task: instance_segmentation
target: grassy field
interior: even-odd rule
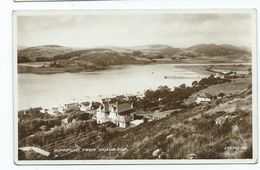
[[[203,93],[208,93],[212,95],[218,95],[219,93],[223,93],[226,95],[227,95],[239,92],[243,90],[249,86],[252,82],[252,78],[250,77],[246,78],[240,78],[234,79],[230,82],[228,82],[211,86],[207,88],[197,92],[193,94],[187,99],[185,100],[185,104],[190,104],[195,102],[198,95],[205,94]]]
[[[220,71],[222,70],[227,72],[230,71],[234,71],[241,74],[248,74],[248,69],[252,67],[250,66],[252,65],[235,64],[231,65],[215,65],[213,66],[213,70],[220,70]]]

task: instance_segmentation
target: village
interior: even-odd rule
[[[65,104],[64,106],[50,108],[50,109],[40,107],[32,108],[25,110],[19,111],[19,115],[24,114],[31,114],[39,112],[45,114],[53,115],[55,117],[67,113],[73,112],[90,113],[92,119],[96,121],[97,124],[103,125],[109,122],[113,123],[117,127],[121,128],[125,128],[129,126],[133,127],[144,123],[144,120],[148,121],[157,120],[168,115],[160,114],[160,111],[155,111],[153,115],[145,114],[143,113],[139,114],[134,107],[134,102],[140,101],[144,98],[138,98],[135,96],[126,96],[120,95],[122,96],[117,96],[113,98],[105,98],[101,100],[97,109],[94,108],[98,106],[92,106],[92,103],[88,102],[74,103]],[[213,96],[207,93],[197,96],[196,101],[197,104],[205,104],[213,100]],[[68,118],[62,120],[62,124],[69,124]],[[222,92],[217,98],[219,99],[225,95]],[[74,118],[72,122],[76,121]]]
[[[141,97],[133,96],[128,96],[120,95],[122,96],[117,96],[113,98],[105,98],[98,102],[87,102],[71,103],[63,105],[63,106],[48,108],[37,107],[19,111],[19,115],[23,115],[37,113],[48,114],[57,117],[66,113],[76,112],[87,113],[91,115],[91,119],[95,120],[97,124],[104,124],[107,122],[115,123],[116,127],[125,128],[131,124],[131,126],[140,125],[138,124],[143,123],[143,120],[144,116],[140,116],[136,115],[136,112],[133,103],[137,101],[142,99]],[[62,123],[68,124],[68,118],[62,119]],[[72,120],[72,122],[74,121],[76,120]]]

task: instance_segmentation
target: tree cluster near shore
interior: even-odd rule
[[[136,108],[137,107],[141,107],[145,110],[149,109],[152,110],[156,110],[161,109],[161,111],[176,109],[188,107],[183,103],[184,100],[188,98],[194,93],[201,90],[206,88],[209,86],[222,83],[228,82],[232,81],[228,78],[222,79],[218,77],[216,79],[212,74],[210,77],[204,78],[199,81],[195,81],[193,82],[191,87],[184,85],[186,84],[182,84],[178,87],[174,87],[172,91],[169,87],[165,86],[161,86],[156,90],[147,90],[145,93],[145,98],[135,103]]]

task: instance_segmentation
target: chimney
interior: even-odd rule
[[[104,109],[105,113],[108,113],[109,111],[109,102],[104,102]]]

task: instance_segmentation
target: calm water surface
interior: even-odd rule
[[[178,86],[183,83],[190,86],[193,81],[198,80],[205,76],[198,73],[185,70],[180,68],[176,68],[173,64],[156,64],[152,65],[132,65],[116,66],[106,70],[91,72],[71,73],[49,74],[44,75],[36,74],[18,74],[18,110],[25,109],[32,107],[49,107],[58,106],[67,103],[83,101],[99,101],[101,98],[124,94],[126,95],[135,94],[141,94],[148,89],[155,89],[162,85],[166,85],[171,88]],[[172,78],[165,78],[166,75]]]

